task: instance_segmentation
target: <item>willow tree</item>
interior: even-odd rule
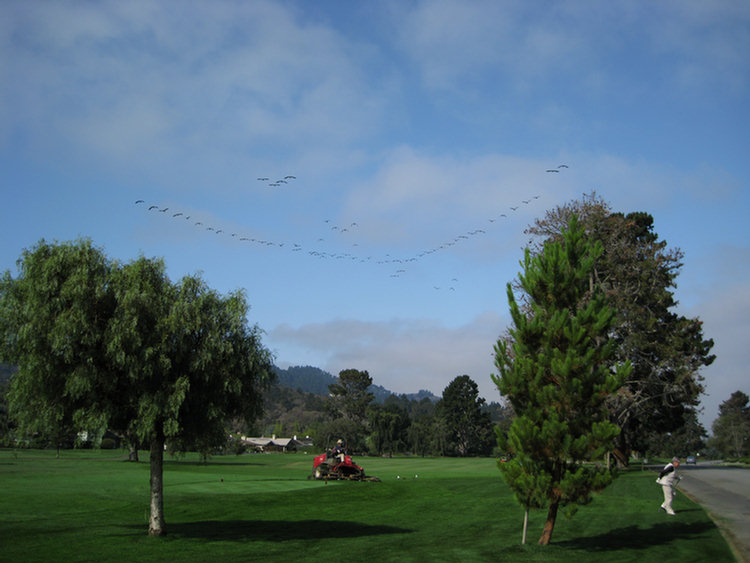
[[[547,518],[539,543],[544,546],[550,542],[559,507],[589,503],[593,492],[601,490],[611,482],[614,474],[605,466],[585,462],[602,459],[611,446],[620,429],[608,419],[607,399],[620,387],[629,367],[616,367],[613,362],[615,342],[608,337],[615,315],[592,278],[594,262],[602,250],[600,244],[590,242],[574,215],[561,240],[548,243],[540,254],[533,256],[526,249],[519,280],[528,308],[519,306],[509,282],[507,292],[513,324],[509,331],[510,339],[500,339],[495,347],[497,374],[492,377],[501,394],[508,399],[517,415],[507,435],[499,434],[499,445],[513,456],[508,462],[497,464],[505,480],[513,490],[518,501],[527,508],[547,508]]]
[[[98,428],[103,422],[90,407],[97,399],[91,384],[98,374],[109,371],[104,355],[107,326],[115,305],[108,283],[113,265],[88,239],[69,244],[51,244],[42,240],[34,248],[24,251],[17,264],[20,275],[14,279],[7,270],[3,275],[0,287],[0,359],[19,367],[11,379],[9,394],[9,409],[21,436],[37,436],[58,448],[72,443],[78,431]]]
[[[207,287],[200,278],[191,275],[174,284],[167,278],[163,261],[142,258],[124,265],[111,262],[88,241],[50,245],[43,242],[24,254],[19,262],[20,275],[13,280],[7,272],[0,287],[0,358],[17,364],[20,370],[12,377],[10,396],[14,416],[30,430],[39,418],[46,426],[64,424],[74,431],[87,425],[108,426],[135,437],[150,449],[151,513],[148,532],[152,535],[165,535],[163,480],[163,458],[166,445],[173,451],[197,450],[205,453],[226,443],[226,428],[229,418],[244,417],[250,422],[261,412],[261,391],[272,377],[270,353],[261,345],[259,328],[248,326],[246,297],[240,291],[223,297]]]
[[[241,291],[225,297],[208,288],[200,278],[188,275],[174,285],[167,279],[162,262],[139,259],[121,269],[114,285],[118,304],[112,324],[108,355],[120,371],[118,385],[110,389],[115,400],[105,409],[112,415],[119,415],[119,422],[127,424],[128,432],[136,435],[141,443],[149,444],[151,471],[151,510],[149,533],[156,536],[165,533],[163,494],[163,456],[166,445],[173,451],[198,451],[205,454],[226,443],[226,429],[230,418],[243,417],[250,423],[262,412],[261,390],[271,378],[270,354],[261,346],[259,328],[247,326],[248,307]]]

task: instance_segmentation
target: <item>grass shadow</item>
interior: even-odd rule
[[[314,540],[333,538],[351,538],[389,534],[413,533],[414,530],[384,525],[370,525],[351,521],[319,520],[286,521],[278,520],[240,520],[218,521],[204,521],[167,524],[167,533],[169,538],[185,538],[209,541],[269,541]]]
[[[655,546],[667,544],[679,539],[693,539],[699,535],[715,528],[713,522],[697,522],[691,523],[667,522],[654,525],[648,528],[640,528],[636,525],[616,529],[599,535],[568,540],[553,543],[558,546],[591,551],[607,551],[617,549],[646,550]]]

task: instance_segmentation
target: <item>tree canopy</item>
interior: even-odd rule
[[[610,206],[594,193],[582,199],[553,209],[526,230],[540,239],[532,249],[532,254],[541,253],[549,241],[560,240],[571,216],[576,215],[588,236],[602,244],[602,251],[593,262],[592,279],[603,291],[616,314],[610,335],[617,344],[615,353],[618,363],[630,362],[632,369],[623,386],[609,401],[611,418],[621,429],[615,453],[620,464],[627,464],[633,450],[646,453],[649,449],[651,436],[675,431],[683,426],[697,406],[704,389],[700,369],[713,362],[714,356],[709,354],[714,342],[703,337],[701,320],[688,318],[674,313],[676,280],[682,266],[683,252],[677,248],[668,248],[654,230],[654,218],[646,212],[614,213]]]
[[[738,390],[719,406],[719,415],[712,425],[713,435],[712,446],[726,457],[738,458],[750,454],[750,397],[743,392]]]
[[[460,456],[483,455],[489,454],[492,449],[494,433],[489,414],[481,409],[486,400],[480,397],[477,384],[467,374],[454,378],[444,390],[441,399],[437,405],[438,416],[444,420],[449,440],[449,450],[451,454]]]
[[[512,322],[508,339],[500,339],[495,347],[497,374],[492,377],[500,392],[511,404],[517,415],[507,435],[498,431],[498,445],[513,457],[497,465],[521,504],[528,508],[548,508],[547,519],[539,543],[545,545],[550,542],[559,506],[590,502],[592,491],[600,490],[612,480],[612,474],[607,468],[583,462],[603,458],[620,430],[609,419],[605,401],[622,385],[628,366],[616,366],[615,343],[609,336],[615,316],[598,284],[593,283],[594,262],[602,251],[601,243],[590,241],[574,214],[560,240],[549,241],[540,253],[533,256],[526,249],[519,281],[527,307],[523,310],[517,301],[510,283],[506,287]]]
[[[374,397],[373,393],[368,390],[372,384],[372,378],[366,370],[346,369],[339,372],[337,381],[329,385],[329,395],[325,407],[331,419],[319,429],[317,442],[324,447],[330,447],[336,439],[343,439],[349,449],[359,451],[366,451],[367,419],[367,410]]]
[[[193,449],[206,453],[226,443],[226,428],[230,417],[256,418],[262,407],[261,392],[272,378],[270,353],[261,345],[260,330],[247,324],[248,305],[242,292],[222,296],[211,290],[198,276],[187,276],[175,284],[167,278],[163,261],[140,258],[126,265],[111,261],[88,240],[51,245],[43,241],[20,257],[18,278],[5,273],[0,288],[0,357],[19,366],[19,372],[11,379],[10,404],[15,417],[27,432],[44,427],[62,432],[94,427],[108,427],[149,445],[151,466],[151,513],[149,534],[165,534],[163,503],[162,464],[165,445],[175,451]]]

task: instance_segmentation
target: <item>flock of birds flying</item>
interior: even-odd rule
[[[269,182],[267,185],[270,187],[280,187],[284,184],[288,184],[292,180],[296,180],[296,176],[292,175],[287,175],[280,179],[273,181],[268,181],[271,179],[268,177],[258,177],[256,181],[265,182]]]
[[[379,257],[357,253],[356,248],[360,244],[350,238],[345,241],[355,252],[334,252],[326,250],[326,242],[332,242],[324,236],[319,236],[313,244],[280,242],[251,236],[215,225],[210,225],[182,211],[153,204],[148,205],[144,199],[138,199],[134,203],[151,213],[162,213],[176,220],[182,220],[192,223],[194,227],[216,235],[223,235],[235,239],[240,243],[285,249],[297,253],[306,253],[310,256],[321,259],[344,260],[361,263],[373,263],[391,266],[397,268],[389,274],[391,278],[399,278],[406,274],[409,266],[431,255],[465,243],[476,237],[488,234],[485,227],[481,225],[446,240],[442,243],[420,251],[408,257],[394,258],[389,254]],[[356,222],[349,222],[340,225],[332,224],[330,219],[326,219],[322,221],[329,233],[339,237],[351,237],[357,230],[360,225]],[[539,199],[541,195],[534,195],[527,199],[520,200],[518,204],[500,211],[486,220],[491,224],[508,218],[509,213],[517,212],[521,205],[528,205]],[[269,177],[258,177],[257,182],[266,182],[269,187],[277,188],[296,179],[295,175],[287,175],[278,180],[270,181]],[[563,163],[555,168],[546,170],[547,173],[558,173],[569,166]],[[459,279],[453,277],[446,289],[455,292],[455,283]],[[436,290],[444,289],[444,286],[432,286]]]

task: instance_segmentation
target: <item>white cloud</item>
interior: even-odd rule
[[[424,83],[430,89],[458,93],[490,78],[498,79],[517,92],[528,92],[540,87],[555,87],[563,76],[579,84],[579,92],[613,92],[601,89],[606,83],[642,93],[642,82],[650,77],[649,88],[654,88],[654,78],[672,88],[707,89],[722,84],[739,93],[747,90],[749,77],[746,53],[750,48],[750,9],[746,3],[727,0],[708,3],[679,0],[661,3],[601,2],[597,1],[549,4],[511,1],[498,2],[490,1],[459,2],[445,0],[418,3],[409,11],[398,10],[393,20],[399,31],[400,45],[415,64]],[[652,77],[642,74],[642,66],[631,62],[624,67],[625,59],[656,55],[671,62],[669,74]],[[647,50],[632,49],[634,42]]]
[[[545,173],[554,162],[497,154],[487,154],[461,157],[454,154],[429,154],[404,145],[386,153],[376,175],[350,189],[344,212],[351,216],[368,217],[369,223],[361,225],[362,231],[382,243],[424,245],[426,249],[451,241],[455,237],[479,229],[496,234],[499,229],[513,223],[512,245],[517,246],[522,237],[523,226],[544,208],[576,195],[575,188],[568,179],[568,169],[554,175]]]
[[[284,154],[287,160],[321,144],[341,150],[378,130],[382,103],[377,82],[364,73],[370,53],[328,28],[303,21],[298,14],[273,2],[194,4],[177,16],[171,6],[155,3],[66,3],[27,9],[17,5],[9,12],[11,22],[0,28],[6,53],[0,102],[7,107],[0,130],[5,141],[18,124],[24,123],[31,154],[36,147],[62,146],[73,155],[94,156],[129,169],[197,168],[198,163],[207,163],[219,174],[237,159],[251,160],[248,154],[268,160]]]
[[[449,327],[435,319],[397,319],[381,322],[371,322],[351,320],[337,320],[294,327],[282,324],[269,332],[270,347],[284,349],[277,359],[287,365],[315,365],[335,374],[344,369],[352,368],[369,371],[375,383],[398,393],[407,393],[427,389],[439,395],[455,376],[467,374],[478,384],[487,401],[500,399],[491,382],[490,374],[494,372],[493,346],[506,326],[503,317],[493,312],[484,312],[461,326]]]

